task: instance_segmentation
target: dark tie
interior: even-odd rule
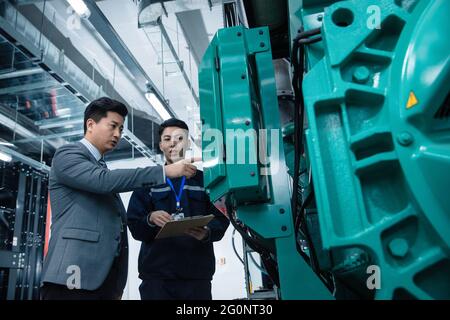
[[[105,160],[102,158],[101,157],[98,161],[98,162],[103,168],[107,168],[107,166]]]

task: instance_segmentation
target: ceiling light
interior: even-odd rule
[[[56,116],[60,117],[70,115],[71,113],[71,109],[69,108],[63,108],[61,109],[57,109],[56,112]]]
[[[6,146],[9,147],[15,147],[15,145],[11,143],[3,141],[0,141],[0,145]]]
[[[12,159],[11,155],[8,154],[1,151],[0,152],[0,161],[11,162],[12,160]]]
[[[85,18],[89,17],[90,16],[90,12],[83,0],[67,0],[70,5],[72,8],[80,17]]]
[[[158,97],[153,92],[149,91],[145,94],[146,98],[159,115],[163,120],[164,121],[168,119],[172,118]]]

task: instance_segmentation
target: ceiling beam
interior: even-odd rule
[[[33,67],[35,68],[31,68],[20,70],[16,70],[0,74],[0,80],[8,79],[26,76],[43,73],[44,71],[42,68],[38,67]]]
[[[15,95],[15,94],[27,92],[28,93],[35,90],[40,90],[40,91],[48,89],[55,88],[58,84],[54,81],[39,81],[39,82],[21,85],[8,87],[0,89],[0,95],[10,94],[11,95]]]
[[[39,126],[40,130],[45,129],[49,129],[62,127],[70,125],[84,124],[84,119],[85,118],[81,117],[80,118],[67,120],[62,121],[61,119],[44,120],[38,121],[35,122],[35,125]]]
[[[161,33],[167,44],[180,69],[184,79],[187,85],[190,90],[193,97],[198,106],[199,104],[199,99],[195,92],[191,82],[189,78],[186,73],[182,63],[179,58],[177,53],[163,24],[161,18],[158,18],[157,23],[160,29]]]
[[[92,25],[130,72],[135,78],[137,87],[141,90],[144,95],[147,91],[147,82],[154,90],[154,92],[158,97],[161,102],[172,117],[177,117],[176,114],[168,104],[164,97],[137,61],[133,55],[100,9],[95,2],[95,0],[83,0],[91,13],[88,19]]]
[[[200,10],[190,10],[176,13],[176,16],[180,25],[186,40],[191,50],[192,56],[198,67],[199,66],[202,58],[209,44],[209,39],[205,24]]]
[[[83,136],[84,134],[84,130],[72,130],[74,131],[69,131],[47,135],[42,135],[20,140],[15,141],[14,143],[26,143],[34,141],[38,141],[42,140],[47,141],[53,139],[63,138],[67,137],[76,136]]]

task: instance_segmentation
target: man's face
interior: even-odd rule
[[[166,127],[162,133],[161,137],[160,148],[162,152],[163,152],[168,163],[173,163],[179,160],[184,159],[186,151],[190,147],[190,142],[188,138],[188,131],[184,129],[176,127]]]
[[[120,114],[113,112],[108,111],[107,116],[103,118],[97,123],[92,119],[87,119],[87,138],[96,146],[99,151],[103,154],[114,149],[118,144],[120,140],[123,129],[124,118]]]

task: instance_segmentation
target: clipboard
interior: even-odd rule
[[[160,230],[154,239],[161,239],[165,238],[181,236],[186,235],[184,232],[189,228],[206,226],[215,216],[211,214],[204,216],[198,216],[188,217],[178,220],[170,221],[165,224]]]

